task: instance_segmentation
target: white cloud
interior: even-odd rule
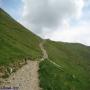
[[[81,20],[82,15],[84,6],[85,5],[85,1],[89,1],[87,0],[23,0],[24,6],[23,20],[25,25],[29,28],[35,33],[43,37],[52,39],[53,40],[57,41],[74,42],[78,42],[83,43],[89,45],[90,45],[90,31],[89,29],[90,23],[86,21]],[[73,19],[76,19],[79,24],[78,24],[74,26],[72,26],[70,21]],[[73,20],[72,22],[74,23]]]
[[[59,28],[51,34],[48,35],[50,39],[57,41],[71,42],[73,42],[82,43],[86,45],[90,45],[90,30],[89,26],[90,28],[90,23],[88,23],[84,21],[85,22],[81,22],[78,26],[73,27],[67,24],[67,26],[65,22],[64,27],[62,27],[62,32],[61,29],[60,31],[61,27]]]
[[[67,19],[68,17],[68,19],[72,17],[79,18],[81,15],[82,10],[84,3],[84,1],[82,0],[23,0],[24,4],[24,11],[23,15],[24,19],[28,22],[29,26],[31,25],[33,31],[34,29],[34,32],[39,33],[44,31],[42,30],[46,28],[51,29],[56,28],[58,25],[59,24],[61,23],[62,25],[63,20]]]

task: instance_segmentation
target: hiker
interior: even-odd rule
[[[25,57],[25,64],[27,64],[27,59]]]

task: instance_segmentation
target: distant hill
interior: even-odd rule
[[[39,43],[41,40],[41,38],[37,36],[28,30],[17,22],[9,15],[3,10],[0,7],[0,64],[4,64],[4,65],[14,61],[18,59],[20,59],[29,57],[33,59],[41,57],[41,51],[39,47]]]

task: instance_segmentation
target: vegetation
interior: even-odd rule
[[[89,90],[90,88],[90,47],[86,46],[85,46],[81,44],[76,43],[76,44],[71,43],[71,44],[69,43],[55,42],[48,40],[47,40],[45,44],[45,49],[46,49],[49,56],[49,59],[41,62],[40,65],[40,71],[39,69],[40,77],[40,85],[43,89],[44,90]],[[51,64],[50,60],[59,65],[62,68],[59,68],[52,63]]]
[[[7,65],[11,63],[18,61],[16,60],[21,60],[25,58],[29,58],[33,59],[40,58],[41,56],[41,51],[38,45],[41,40],[41,38],[39,38],[39,37],[35,35],[24,27],[17,22],[10,16],[4,11],[0,8],[0,65]]]

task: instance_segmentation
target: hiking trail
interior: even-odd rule
[[[45,40],[43,40],[39,45],[40,48],[42,52],[42,56],[43,55],[41,59],[39,60],[41,61],[34,61],[28,60],[26,65],[25,65],[14,73],[10,75],[10,77],[3,81],[5,82],[2,84],[2,86],[7,87],[11,87],[12,88],[17,87],[18,89],[19,90],[42,90],[39,85],[39,81],[40,83],[39,78],[39,72],[38,74],[39,67],[39,63],[44,60],[46,59],[51,63],[57,67],[61,68],[61,66],[50,60],[49,60],[47,52],[44,47]]]

